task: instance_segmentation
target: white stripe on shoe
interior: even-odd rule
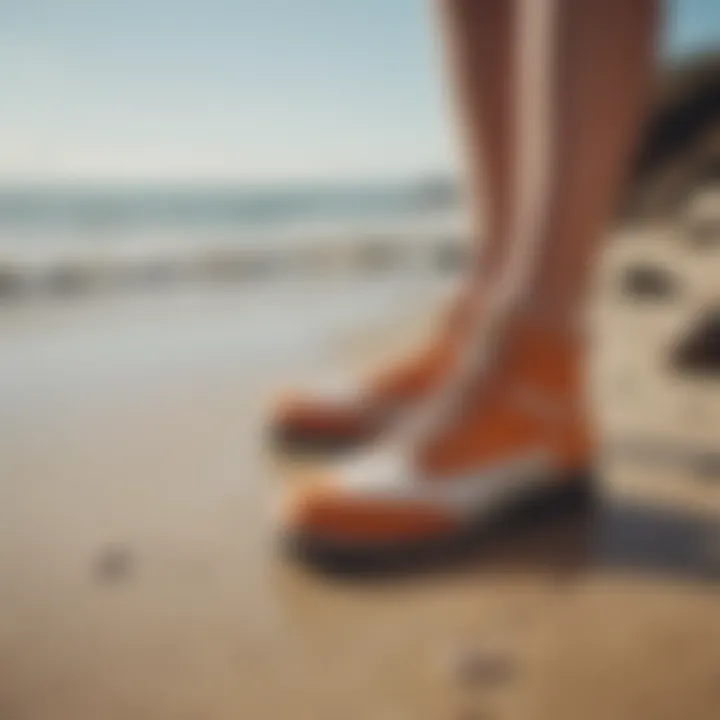
[[[460,517],[489,511],[535,487],[549,484],[558,469],[558,464],[549,448],[537,447],[493,464],[457,475],[431,478],[416,469],[407,454],[392,448],[364,453],[333,465],[331,471],[340,490],[359,499],[398,502],[433,506]]]

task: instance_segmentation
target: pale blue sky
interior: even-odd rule
[[[0,0],[0,181],[71,180],[233,180],[248,181],[398,178],[453,168],[453,140],[444,104],[428,0]],[[675,52],[703,46],[720,39],[720,3],[715,0],[676,0],[667,44]]]

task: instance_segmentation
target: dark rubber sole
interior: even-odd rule
[[[281,454],[293,456],[332,455],[338,455],[356,450],[372,442],[374,435],[368,432],[362,435],[348,436],[324,434],[313,432],[305,432],[292,428],[278,426],[268,429],[268,443],[272,450]]]
[[[420,567],[452,563],[474,554],[493,533],[524,529],[539,521],[549,521],[564,514],[593,507],[596,498],[594,477],[590,471],[574,474],[496,508],[494,512],[468,521],[458,531],[434,538],[398,543],[351,544],[333,538],[294,533],[280,536],[282,550],[294,560],[324,572],[341,575],[372,574],[416,569]]]

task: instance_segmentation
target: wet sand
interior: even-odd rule
[[[720,595],[715,573],[720,555],[718,478],[699,477],[687,463],[659,463],[637,453],[608,452],[603,459],[603,502],[499,528],[456,562],[389,577],[331,577],[288,564],[275,550],[267,508],[280,483],[262,444],[262,413],[277,382],[348,364],[362,364],[404,339],[400,331],[435,295],[423,287],[362,289],[317,283],[309,285],[162,297],[5,307],[0,317],[4,356],[0,361],[0,712],[2,720],[285,718],[383,720],[502,718],[570,720],[708,719],[720,717]],[[600,284],[609,299],[598,307],[597,411],[609,446],[618,437],[718,447],[718,382],[702,389],[681,383],[652,360],[705,288],[698,283],[670,308],[617,302],[612,272]],[[643,352],[622,349],[643,332]],[[706,420],[678,422],[689,413]]]

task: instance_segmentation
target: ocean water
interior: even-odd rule
[[[193,238],[200,242],[222,236],[246,243],[272,235],[277,243],[319,230],[349,234],[375,229],[393,229],[425,222],[432,226],[451,220],[458,208],[457,194],[451,183],[444,181],[428,181],[414,184],[369,184],[286,187],[168,187],[0,188],[0,243],[33,242],[129,242],[153,236],[167,240]]]
[[[457,192],[449,182],[429,181],[423,183],[255,188],[244,187],[0,188],[0,297],[85,292],[101,289],[157,286],[179,281],[234,281],[267,277],[295,277],[308,273],[318,276],[353,270],[362,275],[369,271],[431,267],[449,246],[460,244],[466,235],[465,219]]]

